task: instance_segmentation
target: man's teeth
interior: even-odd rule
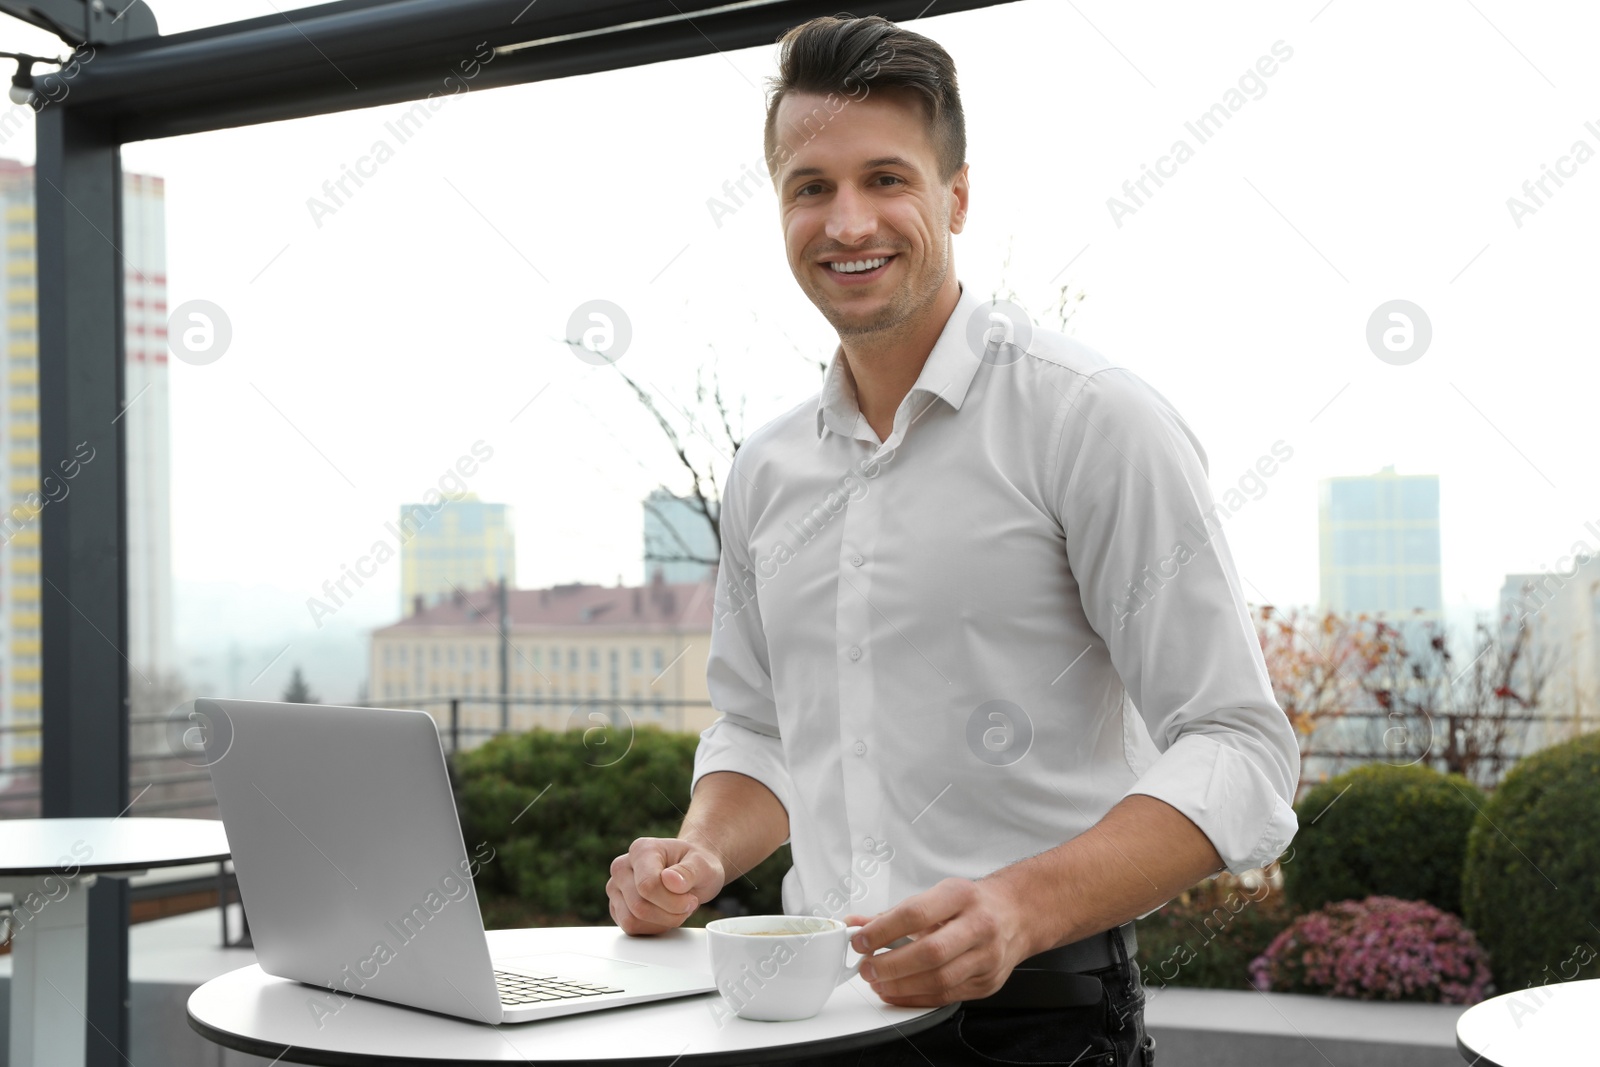
[[[875,259],[837,263],[833,263],[829,265],[833,270],[843,273],[857,273],[875,270],[888,262],[889,257],[880,257]]]

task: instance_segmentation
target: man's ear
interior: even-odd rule
[[[970,187],[969,182],[969,164],[963,163],[951,180],[951,193],[950,230],[952,234],[962,233],[968,212]]]

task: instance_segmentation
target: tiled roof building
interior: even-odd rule
[[[411,615],[372,634],[369,702],[377,706],[426,706],[445,727],[450,697],[460,697],[460,725],[467,731],[491,730],[500,722],[501,648],[506,649],[510,728],[589,726],[606,718],[698,732],[716,718],[707,701],[706,674],[714,591],[714,582],[670,583],[659,578],[646,586],[604,586],[580,583],[506,592],[506,625],[501,624],[498,590],[491,586],[457,594],[431,606],[414,602]]]

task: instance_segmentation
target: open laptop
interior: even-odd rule
[[[358,995],[493,1024],[514,1023],[716,990],[710,974],[575,952],[491,958],[471,878],[484,862],[498,862],[485,842],[469,851],[463,839],[436,723],[427,712],[199,698],[190,716],[202,725],[206,758],[228,838],[258,962],[266,973],[323,988],[308,992],[308,1009],[321,1022]]]

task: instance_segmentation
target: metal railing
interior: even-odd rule
[[[553,698],[513,695],[462,694],[367,701],[364,706],[423,709],[434,715],[447,751],[453,755],[501,733],[524,731],[532,727],[585,728],[601,725],[647,724],[680,731],[689,728],[688,713],[691,709],[710,710],[709,701],[622,697]],[[183,722],[172,715],[130,715],[130,803],[132,812],[145,815],[178,814],[195,817],[216,816],[216,803],[208,770],[193,763],[173,742],[173,725]],[[36,764],[0,764],[0,782],[11,776],[11,787],[0,791],[0,819],[37,817],[40,767]],[[39,724],[0,725],[0,733],[38,735]],[[533,716],[513,714],[531,708]],[[186,788],[205,783],[204,790]]]
[[[711,709],[710,701],[615,697],[565,698],[472,695],[442,696],[388,699],[370,706],[426,710],[434,713],[447,752],[452,755],[502,733],[521,732],[510,711],[521,706],[554,715],[555,719],[522,724],[522,730],[535,725],[553,728],[588,728],[597,726],[650,725],[681,732],[689,728],[686,712],[690,709]],[[473,720],[488,718],[490,725],[478,725]]]
[[[710,710],[709,701],[621,697],[556,698],[482,693],[369,700],[366,706],[425,709],[434,715],[448,754],[467,750],[501,733],[520,732],[533,727],[562,728],[648,724],[679,732],[689,728],[687,713],[692,709]],[[202,790],[185,789],[210,781],[209,771],[186,761],[170,742],[171,715],[131,716],[130,797],[139,814],[215,814],[215,799],[208,785]],[[1303,760],[1302,789],[1316,783],[1305,771],[1310,766],[1331,768],[1330,775],[1357,764],[1396,759],[1395,749],[1383,744],[1381,722],[1406,723],[1406,717],[1379,710],[1352,710],[1330,717],[1313,735]],[[0,780],[10,774],[13,787],[0,793],[0,818],[30,817],[37,814],[39,766],[0,764]],[[1440,739],[1463,723],[1481,721],[1476,715],[1438,714],[1430,725]],[[1563,721],[1549,713],[1514,713],[1495,717],[1514,726]],[[38,733],[36,724],[0,725],[0,733]],[[1493,769],[1496,778],[1523,752],[1520,742],[1511,748],[1512,757]],[[1442,767],[1437,742],[1420,762]],[[1350,723],[1368,722],[1366,737],[1353,737]],[[18,779],[32,779],[33,785],[17,788]],[[531,717],[514,713],[526,709],[536,713]]]

